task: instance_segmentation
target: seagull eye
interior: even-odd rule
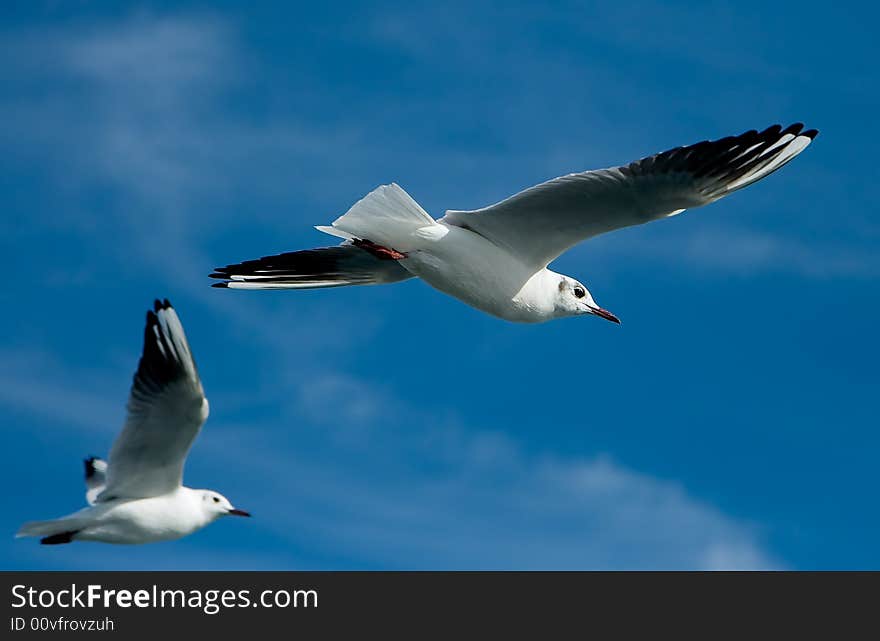
[[[584,297],[586,293],[584,289],[582,287],[576,286],[573,290],[574,295],[578,298],[582,298]]]
[[[215,503],[219,503],[219,498],[217,497],[213,497],[214,504]]]

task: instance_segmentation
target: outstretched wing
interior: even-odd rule
[[[754,130],[738,135],[676,148],[615,168],[597,170],[563,176],[532,187],[489,207],[471,211],[448,211],[441,222],[469,229],[508,249],[536,268],[543,267],[575,244],[599,234],[677,214],[686,209],[708,204],[757,181],[780,168],[807,147],[817,134],[816,130],[802,131],[803,124],[794,124],[784,129],[777,124],[761,132]]]
[[[131,389],[125,426],[113,445],[109,457],[106,489],[96,498],[99,502],[119,498],[143,498],[168,493],[181,485],[184,463],[189,450],[208,414],[208,406],[183,328],[175,311],[169,302],[155,302],[154,310],[147,312],[143,352]]]
[[[213,283],[214,287],[241,289],[304,289],[392,283],[414,277],[395,260],[379,258],[350,241],[337,246],[290,252],[217,268],[209,277],[227,280],[225,282]]]

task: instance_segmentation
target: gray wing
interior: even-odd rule
[[[119,498],[143,498],[168,493],[181,485],[184,463],[190,448],[208,414],[208,406],[183,328],[173,307],[166,301],[155,301],[154,310],[147,312],[143,351],[130,393],[126,424],[113,445],[109,457],[106,488],[97,498],[98,502]]]
[[[107,462],[94,456],[84,460],[85,475],[85,481],[87,490],[86,494],[86,498],[89,505],[94,505],[98,497],[105,488],[106,482]]]
[[[537,268],[543,267],[575,244],[599,234],[677,214],[686,209],[708,204],[757,181],[780,168],[807,147],[817,134],[816,130],[802,131],[803,124],[794,124],[784,129],[777,124],[761,132],[754,130],[739,135],[672,149],[620,167],[583,172],[560,177],[532,187],[496,204],[474,211],[449,211],[440,221],[471,230],[512,251]]]
[[[414,277],[395,260],[379,257],[351,241],[347,241],[337,246],[304,250],[264,257],[218,268],[209,277],[227,280],[213,285],[215,287],[239,289],[304,289],[392,283]]]

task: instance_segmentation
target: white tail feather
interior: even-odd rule
[[[438,223],[405,191],[395,183],[378,187],[352,206],[348,211],[333,222],[331,227],[316,227],[321,231],[342,238],[367,240],[382,246],[404,252],[413,249],[418,241],[415,231]]]
[[[17,538],[38,536],[43,537],[79,529],[77,520],[66,517],[63,518],[43,521],[35,521],[27,522],[21,526],[15,536]]]

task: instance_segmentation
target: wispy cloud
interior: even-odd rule
[[[7,411],[27,414],[55,425],[69,425],[88,432],[111,435],[121,413],[122,402],[113,403],[102,394],[107,388],[112,375],[105,370],[90,369],[86,364],[71,368],[40,348],[0,350],[0,403]]]
[[[454,38],[444,50],[479,65],[488,51],[496,65],[521,70],[516,78],[504,80],[489,103],[478,107],[494,113],[485,150],[464,153],[438,139],[429,155],[413,152],[393,120],[406,117],[404,102],[394,101],[388,114],[377,113],[366,104],[329,124],[265,110],[259,118],[227,108],[253,87],[248,77],[271,72],[254,68],[234,27],[210,15],[168,17],[143,14],[126,20],[14,38],[6,46],[10,59],[26,59],[59,93],[26,96],[4,106],[5,139],[20,148],[67,149],[71,154],[46,153],[46,158],[67,181],[109,183],[124,191],[127,205],[119,208],[125,233],[149,263],[175,271],[194,290],[202,286],[207,243],[240,226],[230,201],[242,206],[241,215],[267,228],[304,229],[351,203],[330,199],[340,172],[356,183],[372,186],[369,168],[392,158],[406,166],[421,165],[427,173],[442,165],[455,175],[481,177],[462,193],[452,194],[444,184],[433,185],[427,200],[455,197],[455,202],[440,202],[440,207],[474,208],[557,173],[585,168],[585,156],[598,166],[629,160],[629,156],[658,150],[635,147],[638,131],[609,136],[607,114],[591,110],[591,92],[610,82],[601,60],[587,68],[555,55],[552,42],[525,57],[515,46],[486,47],[484,34],[456,25]],[[874,253],[842,241],[836,246],[820,238],[796,239],[775,231],[741,227],[676,231],[681,237],[667,240],[651,226],[658,239],[639,244],[640,255],[678,264],[704,264],[722,272],[791,271],[810,278],[844,275],[876,275]],[[394,47],[421,59],[437,57],[434,49],[425,49],[424,29],[431,29],[430,42],[451,29],[448,18],[403,12],[368,16],[366,32],[357,36],[376,47]],[[522,141],[499,141],[500,132],[518,128],[516,113],[529,110],[520,101],[558,91],[565,86],[565,100],[557,101],[555,118],[580,124],[565,142],[524,132]],[[435,106],[457,123],[463,106],[458,96],[410,95],[405,105]],[[627,42],[627,10],[604,15],[616,28],[608,30]],[[335,210],[304,215],[287,202],[330,203]],[[259,194],[269,211],[250,208],[247,203]],[[507,96],[516,88],[520,108],[513,109]],[[645,86],[615,92],[646,94]],[[646,40],[641,45],[653,50],[661,43]],[[825,175],[822,180],[834,188],[834,177]],[[151,238],[162,236],[161,249]],[[511,17],[499,10],[500,22]],[[68,164],[75,150],[77,164]],[[392,174],[377,180],[400,179]]]
[[[697,264],[735,272],[787,271],[811,278],[858,277],[875,278],[880,275],[880,258],[877,254],[858,247],[835,245],[820,247],[810,243],[765,232],[734,228],[703,229],[684,238],[682,255]]]
[[[434,562],[427,567],[553,568],[754,568],[780,565],[763,551],[756,529],[723,515],[718,510],[689,496],[678,484],[631,471],[606,456],[584,459],[528,452],[505,434],[462,425],[453,415],[437,419],[436,409],[413,408],[397,400],[369,417],[359,416],[369,436],[351,447],[351,456],[360,461],[382,452],[374,464],[359,463],[353,472],[336,472],[351,478],[340,487],[312,487],[310,491],[325,500],[340,503],[339,512],[352,515],[345,533],[321,530],[320,537],[336,538],[349,545],[358,540],[377,563],[408,568],[427,566],[419,560],[423,544],[434,550]],[[406,469],[407,487],[397,486],[394,475],[376,471],[384,465]],[[340,415],[333,430],[348,432],[351,421]],[[290,476],[290,466],[278,460],[277,474]],[[289,522],[291,527],[304,515],[299,514]],[[307,397],[312,386],[305,384],[302,390]],[[313,385],[323,389],[324,382],[318,380]],[[360,395],[370,387],[361,383]],[[352,487],[360,488],[350,497]]]
[[[660,221],[649,230],[626,230],[610,236],[594,239],[588,244],[575,250],[606,263],[601,269],[613,270],[616,262],[631,261],[633,256],[638,256],[640,260],[655,261],[688,270],[699,269],[705,274],[732,274],[747,276],[763,273],[785,273],[811,279],[857,278],[874,279],[880,276],[880,256],[862,243],[825,242],[818,244],[782,234],[730,225],[675,223]],[[701,216],[703,212],[686,212],[682,215]]]
[[[261,517],[255,523],[261,536],[312,541],[317,557],[333,550],[373,567],[416,569],[434,568],[605,569],[617,568],[754,569],[781,565],[763,550],[757,528],[728,517],[710,505],[692,497],[678,484],[632,471],[606,456],[584,459],[529,453],[507,435],[461,426],[455,419],[437,420],[432,413],[397,401],[371,406],[368,384],[346,382],[340,388],[337,374],[301,386],[301,401],[272,422],[287,434],[259,425],[224,424],[222,417],[212,418],[194,451],[192,464],[201,478],[212,478]],[[18,391],[27,390],[24,402],[2,397],[0,403],[33,413],[40,420],[94,430],[93,397],[71,381],[49,382],[19,373]],[[285,559],[253,553],[224,559],[225,568],[239,560],[237,567],[320,567],[320,563],[297,556]],[[307,420],[321,400],[334,421],[309,425]],[[27,400],[34,396],[53,399],[57,411],[46,413],[42,405]],[[96,567],[105,562],[88,555],[74,562],[75,567]],[[272,488],[264,493],[253,493],[253,487]],[[235,469],[234,479],[223,471]],[[291,440],[293,448],[278,441]]]

